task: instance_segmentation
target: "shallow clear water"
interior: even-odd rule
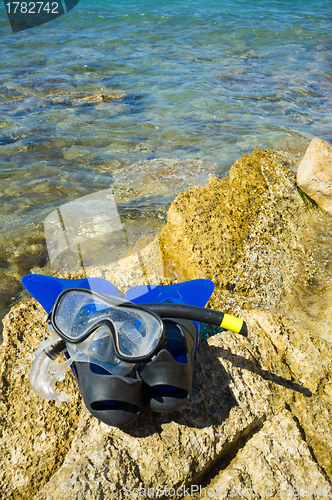
[[[225,175],[234,160],[255,147],[284,149],[302,154],[312,138],[316,136],[332,141],[332,44],[331,39],[332,9],[329,0],[287,1],[246,0],[218,1],[128,1],[124,6],[122,2],[82,0],[70,13],[46,25],[15,34],[11,33],[4,6],[1,11],[0,32],[0,315],[15,301],[20,288],[20,277],[34,266],[45,265],[45,248],[42,222],[53,209],[66,201],[112,186],[122,203],[122,210],[131,216],[154,220],[156,227],[164,222],[168,205],[179,191],[206,182],[210,174]],[[78,92],[120,92],[124,96],[116,102],[89,103],[73,97]],[[190,160],[177,163],[164,161],[156,164],[156,159]]]

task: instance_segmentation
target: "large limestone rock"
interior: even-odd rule
[[[259,493],[264,486],[272,486],[275,492],[286,482],[304,486],[318,480],[323,488],[330,485],[332,457],[332,400],[330,391],[332,346],[302,329],[298,329],[293,322],[276,313],[253,310],[247,314],[250,338],[246,339],[229,332],[220,333],[201,343],[195,372],[194,389],[190,403],[182,410],[169,415],[152,414],[147,408],[136,422],[125,431],[109,427],[99,422],[82,409],[78,426],[71,419],[77,414],[72,406],[51,403],[36,399],[27,386],[28,370],[24,369],[18,378],[25,391],[16,390],[21,399],[20,414],[15,415],[15,405],[8,402],[12,417],[11,423],[7,423],[1,440],[3,463],[2,490],[4,498],[67,499],[127,498],[128,491],[176,488],[182,489],[197,485],[203,487],[211,483],[229,487],[226,498],[232,498],[232,488],[253,486]],[[19,306],[12,310],[12,321],[19,318],[26,327],[36,325],[36,308],[31,304],[25,307]],[[67,387],[76,399],[77,393],[73,387]],[[266,470],[262,469],[262,463],[266,464]]]
[[[297,174],[297,183],[300,188],[322,208],[332,213],[332,147],[323,140],[315,137],[311,142],[299,166]]]
[[[207,277],[213,280],[217,290],[209,304],[213,308],[230,311],[243,316],[246,310],[256,307],[280,311],[291,316],[297,321],[317,331],[322,335],[326,335],[332,325],[330,312],[332,303],[327,283],[332,275],[332,258],[331,251],[332,217],[318,210],[308,211],[296,188],[295,176],[289,167],[297,165],[292,158],[269,151],[256,150],[249,155],[245,155],[232,166],[228,177],[219,179],[212,177],[206,186],[180,193],[170,207],[167,224],[161,232],[160,239],[166,265],[166,275],[181,280]]]
[[[35,397],[28,385],[29,356],[45,333],[45,314],[34,301],[26,305],[19,304],[7,315],[4,326],[5,343],[1,348],[2,434],[0,438],[1,474],[1,493],[3,498],[45,500],[63,499],[134,498],[140,492],[148,498],[161,498],[170,497],[167,491],[180,490],[172,498],[205,498],[205,493],[196,493],[197,488],[210,488],[210,498],[239,498],[238,488],[246,491],[247,498],[291,498],[292,491],[287,485],[302,487],[320,485],[322,494],[332,487],[332,352],[330,320],[325,314],[318,315],[321,301],[326,309],[331,308],[331,271],[327,256],[331,218],[328,214],[307,212],[296,190],[294,173],[288,168],[290,161],[286,156],[264,151],[256,151],[235,163],[228,178],[210,180],[209,185],[179,195],[171,207],[168,223],[161,236],[168,276],[211,277],[217,286],[210,305],[239,312],[248,322],[249,336],[244,338],[230,332],[219,333],[200,343],[194,375],[193,393],[190,402],[180,411],[164,415],[156,414],[145,408],[137,421],[124,431],[109,427],[93,418],[82,405],[79,393],[71,379],[66,382],[72,398],[70,403],[47,402]],[[212,488],[225,489],[215,497]],[[308,498],[320,498],[316,489]],[[285,494],[280,495],[280,487],[285,487]]]
[[[302,218],[306,217],[304,204],[294,188],[295,176],[290,172],[288,159],[269,151],[255,150],[251,155],[245,155],[235,163],[231,169],[228,177],[218,179],[212,176],[206,186],[180,193],[171,205],[168,215],[168,222],[161,232],[161,244],[163,245],[168,276],[174,275],[179,279],[206,277],[212,279],[228,303],[218,304],[214,301],[214,306],[223,306],[232,307],[239,314],[241,308],[246,310],[254,306],[262,306],[275,309],[280,307],[280,301],[287,308],[288,298],[294,286],[294,279],[300,277],[303,284],[313,272],[311,250],[304,247],[302,235],[305,230]]]
[[[198,486],[191,486],[190,491],[194,493],[185,499],[197,498],[218,499],[243,497],[249,500],[272,498],[276,500],[282,499],[289,500],[295,497],[319,498],[331,496],[331,484],[313,457],[310,449],[303,439],[300,426],[289,411],[286,410],[266,421],[258,432],[252,436],[225,470],[221,470],[212,480],[206,484]]]

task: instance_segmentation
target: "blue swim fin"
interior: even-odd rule
[[[168,302],[181,303],[201,307],[205,307],[213,292],[214,288],[214,284],[211,280],[205,279],[199,279],[170,285],[159,285],[154,287],[147,285],[142,285],[133,287],[128,290],[125,295],[126,299],[136,303],[163,302]]]
[[[117,296],[117,291],[114,285],[105,279],[96,277],[94,278],[72,279],[63,279],[37,274],[31,274],[23,276],[22,283],[29,293],[43,306],[48,314],[51,310],[58,295],[64,290],[73,287],[87,288],[107,295]]]

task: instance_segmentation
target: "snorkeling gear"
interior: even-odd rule
[[[152,410],[160,413],[173,411],[179,409],[186,404],[190,397],[192,388],[192,380],[195,357],[195,353],[197,346],[197,336],[195,324],[188,320],[183,320],[167,319],[165,322],[165,329],[167,342],[165,348],[158,352],[154,359],[146,363],[140,363],[138,370],[139,376],[143,383],[143,398],[149,405]]]
[[[172,285],[159,285],[151,289],[143,285],[130,288],[125,295],[127,299],[144,307],[148,307],[156,313],[163,317],[165,327],[166,345],[152,360],[138,365],[138,376],[143,381],[142,389],[143,399],[154,412],[169,412],[179,409],[187,403],[191,394],[194,363],[198,345],[200,325],[199,321],[202,317],[194,317],[190,315],[194,312],[204,314],[204,308],[214,290],[214,284],[209,280],[201,279]]]
[[[65,393],[55,394],[55,382],[64,378],[67,367],[71,365],[82,394],[86,406],[91,413],[106,424],[121,427],[128,424],[136,418],[140,411],[142,403],[141,381],[136,379],[136,363],[151,357],[164,341],[164,327],[160,318],[151,312],[143,310],[138,306],[129,308],[128,301],[87,289],[72,286],[78,284],[117,294],[115,287],[104,279],[66,280],[38,275],[28,275],[23,278],[23,284],[37,300],[49,303],[50,297],[54,298],[56,291],[62,290],[56,298],[52,309],[45,308],[49,315],[49,328],[52,332],[50,340],[42,342],[30,372],[30,383],[36,394],[47,399],[67,400]],[[68,360],[62,363],[55,363],[55,359],[65,350]],[[48,295],[45,301],[45,290]],[[123,302],[127,307],[122,307]]]
[[[78,383],[87,409],[100,420],[109,425],[123,427],[133,421],[139,413],[142,405],[142,397],[155,412],[167,412],[179,409],[189,400],[191,394],[193,370],[199,335],[199,321],[224,325],[224,318],[233,318],[216,311],[204,309],[214,289],[213,282],[204,279],[171,285],[159,285],[153,288],[144,285],[130,288],[123,299],[116,296],[116,288],[109,282],[100,278],[77,280],[67,280],[39,275],[27,275],[21,280],[29,292],[42,303],[49,314],[48,320],[51,338],[41,343],[30,372],[30,383],[36,394],[47,399],[67,400],[65,393],[55,394],[55,382],[64,378],[66,370],[70,365]],[[231,328],[246,336],[246,324],[235,317]],[[64,351],[68,360],[58,363],[54,361]]]
[[[60,401],[67,401],[68,397],[64,392],[58,393],[55,392],[56,382],[64,379],[67,369],[72,363],[71,357],[62,363],[56,363],[54,362],[66,346],[56,333],[52,331],[50,339],[41,342],[38,349],[35,354],[35,358],[30,371],[30,384],[35,393],[39,396],[45,399],[52,399]],[[74,281],[76,285],[87,288],[91,288],[101,293],[108,294],[116,294],[116,288],[109,282],[101,278],[87,278],[74,280],[68,279],[63,279],[47,276],[30,274],[23,277],[22,283],[27,290],[44,308],[49,314],[58,295],[65,289],[72,286]]]

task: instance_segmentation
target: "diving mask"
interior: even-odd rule
[[[115,355],[122,362],[133,363],[144,361],[152,357],[161,345],[164,338],[164,325],[159,316],[136,305],[118,298],[103,295],[88,289],[74,288],[65,290],[59,295],[49,316],[49,322],[57,334],[66,342],[69,354],[81,352],[86,352],[89,359],[83,360],[92,362],[99,359],[106,363],[112,363]]]
[[[158,315],[117,297],[106,296],[85,288],[71,288],[61,292],[54,304],[49,316],[49,328],[52,332],[51,339],[43,342],[37,352],[37,356],[30,373],[31,385],[37,394],[46,399],[52,399],[65,400],[65,394],[55,395],[55,382],[64,378],[67,367],[73,362],[82,362],[94,364],[114,375],[125,376],[132,371],[136,363],[150,359],[158,350],[162,348],[165,341],[164,330],[164,324]],[[55,363],[56,359],[64,349],[70,355],[65,363]]]

